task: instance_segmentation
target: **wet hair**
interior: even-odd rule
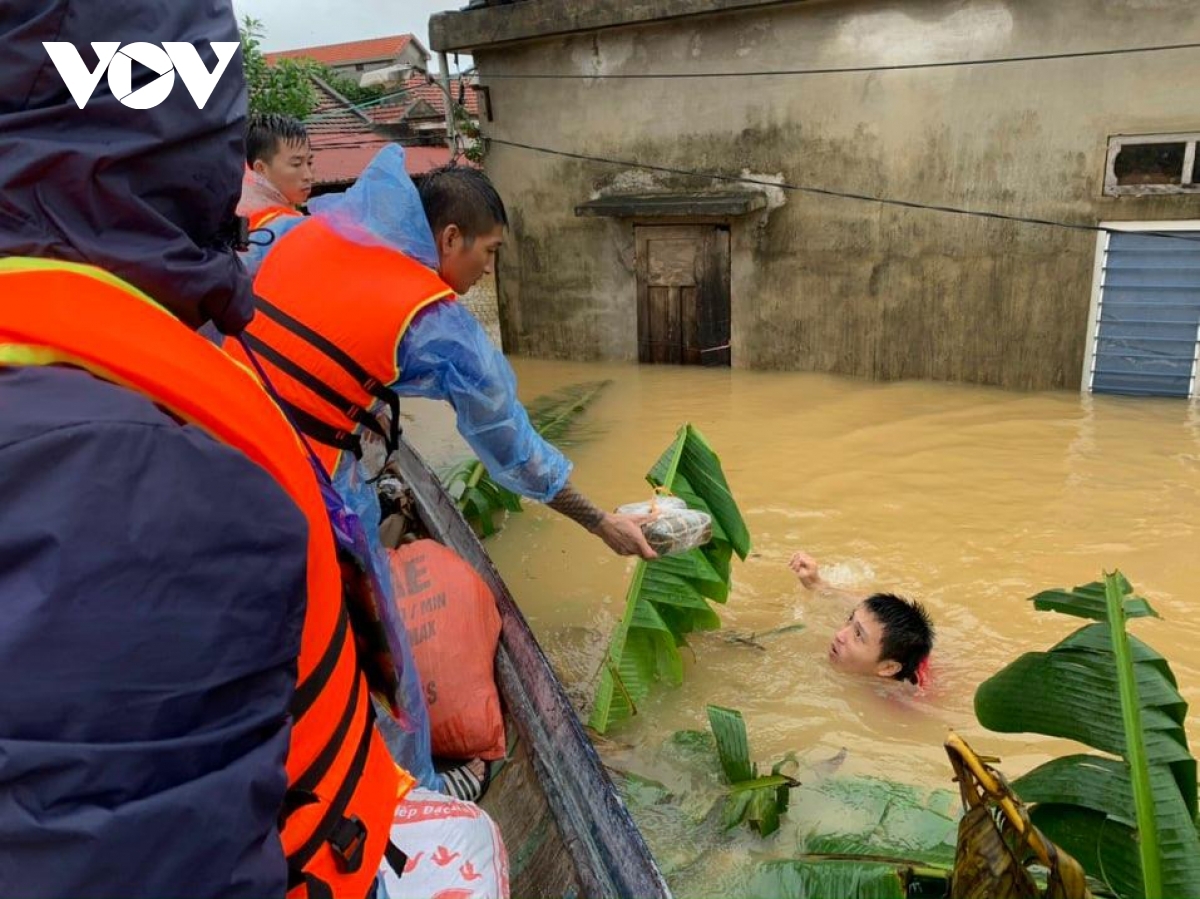
[[[431,171],[421,178],[418,187],[423,208],[435,237],[448,225],[456,224],[468,242],[493,230],[497,225],[508,226],[507,214],[502,199],[492,183],[483,172],[472,167],[451,164]]]
[[[888,593],[877,593],[867,598],[863,603],[880,623],[882,630],[880,661],[896,661],[900,667],[893,679],[917,683],[917,669],[931,652],[934,640],[934,629],[931,617],[922,604]]]
[[[305,125],[300,120],[290,116],[273,114],[253,114],[248,121],[245,145],[247,164],[252,165],[257,159],[269,163],[278,152],[281,144],[308,144],[309,138]]]

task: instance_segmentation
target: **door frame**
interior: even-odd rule
[[[1105,229],[1097,233],[1088,319],[1087,324],[1085,350],[1082,367],[1080,393],[1091,394],[1096,345],[1098,337],[1098,323],[1104,284],[1104,264],[1110,240],[1110,231],[1134,233],[1153,231],[1200,231],[1200,219],[1181,220],[1133,221],[1100,221],[1098,228]],[[1197,376],[1194,368],[1193,379]]]
[[[634,289],[636,338],[638,361],[641,357],[641,342],[644,325],[648,326],[644,319],[647,306],[642,291],[648,291],[648,285],[644,285],[642,277],[643,265],[648,265],[648,259],[644,259],[641,251],[642,243],[639,239],[638,230],[643,228],[666,229],[703,229],[707,228],[722,229],[726,232],[727,251],[726,266],[727,295],[729,340],[732,345],[732,317],[733,313],[732,290],[732,273],[734,246],[733,241],[733,220],[727,216],[696,216],[684,218],[665,217],[657,218],[634,218],[631,222],[634,251]],[[732,367],[732,346],[730,346],[727,367]],[[689,363],[681,362],[683,366]]]

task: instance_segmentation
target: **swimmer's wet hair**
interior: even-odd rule
[[[901,666],[894,679],[917,683],[917,668],[929,655],[932,650],[935,634],[931,617],[922,604],[888,593],[877,593],[867,598],[863,603],[882,626],[880,661],[897,661]]]

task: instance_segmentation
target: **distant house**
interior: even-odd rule
[[[430,54],[413,34],[401,34],[386,37],[278,51],[265,54],[266,62],[272,63],[282,59],[310,59],[329,67],[338,73],[352,78],[362,83],[363,74],[385,72],[396,80],[403,80],[415,74],[428,71]],[[387,81],[376,76],[374,83]]]
[[[412,78],[381,103],[361,106],[352,103],[323,81],[316,82],[320,103],[306,121],[314,156],[315,194],[344,189],[354,182],[365,167],[384,145],[394,142],[404,145],[408,174],[418,176],[450,162],[453,155],[446,138],[445,94],[440,86],[429,83],[428,78],[422,75]],[[455,103],[462,92],[467,117],[473,120],[477,115],[477,103],[474,92],[464,87],[460,90],[456,80],[451,83]]]
[[[512,235],[498,262],[505,349],[539,357],[685,362],[846,373],[882,379],[929,378],[1038,389],[1083,387],[1131,393],[1196,394],[1200,317],[1200,53],[1187,49],[1108,53],[1200,42],[1196,0],[904,0],[570,0],[473,0],[467,10],[434,15],[429,28],[434,51],[472,53],[485,103],[480,125],[489,143],[485,166],[509,205]],[[993,212],[997,217],[965,215],[921,206]],[[1052,220],[1082,229],[1021,222],[1018,218]]]

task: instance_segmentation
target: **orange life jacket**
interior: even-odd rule
[[[262,228],[278,218],[285,217],[300,217],[301,213],[293,207],[285,206],[270,206],[256,211],[248,217],[250,230]]]
[[[435,301],[454,299],[453,291],[433,271],[397,251],[381,246],[365,246],[341,237],[318,218],[310,217],[287,232],[267,254],[254,283],[259,310],[245,335],[297,427],[315,441],[314,450],[331,476],[343,451],[362,454],[355,428],[367,428],[393,444],[398,437],[398,401],[390,386],[398,380],[397,353],[399,343],[416,313]],[[387,434],[369,409],[378,399],[391,407],[391,432]],[[245,351],[234,342],[227,342],[226,351],[246,365]]]
[[[289,792],[280,816],[283,848],[289,862],[289,899],[368,895],[383,857],[396,804],[413,785],[413,779],[394,765],[374,723],[366,682],[357,658],[343,595],[343,584],[327,514],[311,466],[293,430],[253,376],[134,287],[92,266],[19,258],[0,259],[0,366],[70,365],[141,394],[180,419],[197,426],[267,470],[308,519],[307,603],[301,640],[296,691],[291,708],[294,721],[286,764]]]

